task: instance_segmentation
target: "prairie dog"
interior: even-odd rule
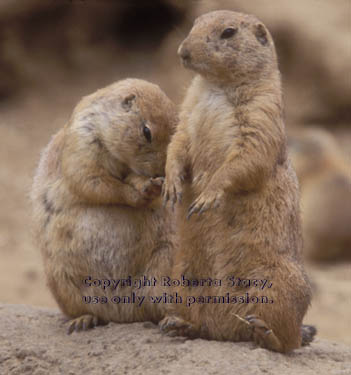
[[[157,286],[139,289],[131,284],[103,289],[97,280],[135,279],[145,277],[159,277],[168,271],[171,247],[170,237],[171,227],[167,213],[163,209],[159,198],[163,180],[167,146],[177,121],[176,108],[158,86],[139,79],[126,79],[113,84],[82,99],[76,107],[68,124],[55,135],[43,152],[35,176],[31,196],[33,202],[35,231],[42,254],[48,286],[64,314],[73,319],[69,327],[69,331],[89,328],[103,322],[128,322],[150,320],[156,322],[162,318],[162,305],[139,304],[140,300],[128,303],[111,303],[113,296],[140,296],[158,292]],[[85,296],[100,298],[98,303],[85,303]],[[103,297],[108,297],[108,303],[101,303]]]
[[[298,186],[296,175],[287,156],[285,131],[283,122],[281,84],[274,44],[269,31],[256,17],[229,11],[216,11],[200,16],[178,50],[183,65],[197,73],[189,88],[182,106],[179,123],[168,149],[165,182],[163,188],[164,202],[170,201],[177,209],[177,235],[180,243],[175,255],[172,276],[176,279],[198,280],[211,278],[223,281],[220,286],[179,287],[174,289],[187,300],[196,301],[189,306],[185,303],[174,305],[160,325],[161,330],[169,333],[220,340],[243,341],[254,340],[258,345],[278,352],[288,352],[310,341],[315,332],[313,327],[302,326],[302,321],[311,300],[311,287],[303,266]],[[232,285],[232,276],[236,279],[267,279],[272,286],[264,290],[252,285]],[[268,303],[240,302],[240,297],[246,293],[255,301],[267,298]],[[231,302],[206,297],[228,295]]]
[[[351,235],[350,231],[351,213],[351,167],[340,151],[340,147],[332,135],[323,129],[314,127],[294,132],[289,135],[289,151],[301,185],[301,204],[305,254],[308,259],[316,261],[334,261],[351,259]]]

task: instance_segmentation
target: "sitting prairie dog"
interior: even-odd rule
[[[84,329],[106,322],[160,321],[162,314],[162,305],[153,305],[149,303],[141,303],[142,296],[159,293],[158,287],[140,288],[135,284],[126,282],[120,287],[102,289],[102,280],[130,279],[159,277],[168,271],[172,246],[170,241],[171,227],[167,213],[162,207],[160,195],[163,180],[167,146],[177,121],[176,108],[158,86],[139,79],[126,79],[113,84],[82,99],[76,107],[68,124],[55,135],[42,154],[34,180],[31,196],[33,202],[35,231],[41,249],[48,286],[64,314],[73,318],[68,331]],[[108,303],[85,303],[84,296],[108,297]],[[130,303],[118,303],[119,299],[110,300],[116,296],[130,296]]]
[[[303,268],[298,186],[296,175],[287,157],[286,138],[282,114],[281,84],[274,44],[269,31],[256,17],[229,11],[216,11],[203,15],[195,20],[193,28],[177,50],[183,65],[197,73],[190,86],[182,106],[179,123],[168,149],[166,167],[166,177],[163,189],[164,201],[176,205],[177,221],[176,225],[179,245],[175,254],[172,276],[178,280],[216,279],[222,283],[216,287],[206,284],[190,287],[179,286],[174,290],[183,296],[183,304],[174,304],[160,324],[161,331],[171,334],[220,340],[243,341],[253,340],[259,345],[274,351],[287,352],[310,342],[315,332],[314,327],[302,326],[302,321],[311,300],[311,286]],[[254,284],[255,279],[266,280],[271,287],[262,290]],[[253,280],[241,285],[239,279]],[[241,300],[247,292],[252,299]]]
[[[340,151],[340,147],[332,135],[323,129],[317,128],[308,128],[289,134],[289,151],[301,185],[301,203],[305,253],[308,259],[318,261],[334,261],[351,259],[351,234],[350,230],[351,214],[351,167]]]

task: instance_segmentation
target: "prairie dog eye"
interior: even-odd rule
[[[231,27],[226,29],[222,32],[222,33],[220,37],[222,39],[226,39],[230,38],[235,35],[238,30],[239,29]]]
[[[152,139],[151,131],[149,127],[145,125],[144,125],[143,129],[143,133],[148,142],[151,143]]]

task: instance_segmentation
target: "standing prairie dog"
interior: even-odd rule
[[[176,108],[158,86],[142,80],[126,79],[113,84],[82,99],[75,109],[68,124],[55,135],[42,154],[35,177],[31,195],[34,207],[35,231],[41,249],[48,286],[62,311],[73,319],[68,331],[90,328],[101,322],[129,322],[150,320],[156,322],[162,318],[162,305],[154,305],[145,302],[139,305],[140,299],[126,303],[113,303],[111,299],[115,296],[146,296],[158,293],[157,287],[141,288],[126,284],[116,289],[111,287],[103,289],[97,280],[126,279],[130,276],[132,280],[145,277],[158,278],[168,271],[171,247],[170,239],[171,227],[167,214],[163,209],[159,197],[163,180],[167,146],[177,121]],[[84,296],[108,297],[108,303],[86,304]]]
[[[168,333],[221,340],[242,341],[253,340],[262,347],[281,352],[288,352],[311,340],[315,332],[313,327],[302,326],[302,321],[311,300],[311,288],[302,263],[302,240],[300,223],[298,185],[295,173],[287,157],[285,132],[282,114],[282,100],[280,76],[274,44],[268,30],[256,17],[229,11],[215,11],[199,17],[178,51],[184,66],[197,73],[188,91],[182,106],[179,124],[168,149],[166,168],[166,179],[163,187],[164,201],[177,206],[177,233],[180,243],[175,255],[172,275],[174,279],[218,279],[222,285],[181,286],[175,289],[183,298],[183,303],[174,305],[160,325],[161,330]],[[263,290],[254,284],[256,279],[267,280],[270,287]],[[251,300],[242,299],[247,292]],[[242,284],[239,279],[249,280]]]

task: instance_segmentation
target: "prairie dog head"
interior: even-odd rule
[[[113,84],[93,94],[82,99],[74,111],[71,123],[72,130],[78,131],[81,137],[90,139],[91,147],[100,147],[100,155],[105,155],[113,171],[113,164],[121,163],[136,174],[152,177],[164,175],[167,147],[177,122],[176,108],[173,104],[157,85],[138,79],[126,79]]]
[[[235,82],[240,83],[267,75],[273,70],[277,70],[277,59],[273,41],[268,29],[255,16],[238,13],[231,11],[222,10],[208,13],[197,18],[192,29],[189,34],[179,47],[178,54],[184,67],[191,69],[210,80]]]
[[[309,177],[317,176],[325,171],[332,170],[340,170],[345,164],[345,171],[347,171],[347,165],[337,142],[333,135],[322,129],[315,127],[311,127],[311,128],[298,131],[290,134],[288,141],[290,156],[299,178],[302,183]]]

